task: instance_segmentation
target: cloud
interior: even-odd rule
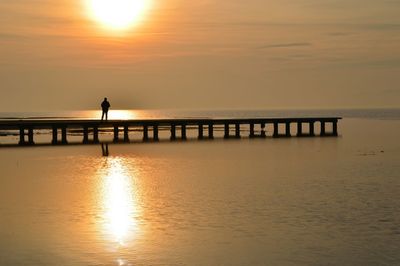
[[[0,32],[0,41],[17,40],[21,40],[26,38],[26,37],[19,34],[3,33]]]
[[[371,30],[383,30],[392,31],[396,31],[400,30],[400,24],[392,23],[393,24],[387,23],[375,23],[371,24],[362,24],[358,26],[361,28],[365,28]]]
[[[305,47],[312,46],[312,44],[311,43],[303,42],[297,42],[293,43],[280,43],[264,45],[257,48],[257,49],[261,49],[278,48],[283,48],[300,47]]]
[[[384,59],[376,60],[371,60],[366,62],[367,65],[372,67],[383,68],[400,68],[400,58],[386,58],[388,59],[382,58]]]

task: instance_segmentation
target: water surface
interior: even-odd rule
[[[103,157],[100,145],[87,146],[0,148],[1,171],[0,186],[0,265],[396,265],[400,264],[400,145],[398,138],[400,131],[400,120],[353,119],[349,118],[341,122],[339,128],[341,136],[337,138],[310,138],[196,141],[117,145],[109,145],[109,157]]]

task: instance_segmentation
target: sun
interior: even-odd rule
[[[91,18],[100,23],[105,27],[114,30],[125,30],[133,27],[139,23],[143,18],[150,5],[150,0],[86,0],[87,7],[90,14]]]

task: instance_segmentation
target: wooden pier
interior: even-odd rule
[[[342,118],[338,117],[318,117],[314,118],[254,118],[232,119],[146,119],[124,120],[110,120],[106,121],[94,120],[0,120],[0,133],[3,131],[17,131],[19,136],[19,145],[35,145],[34,132],[42,130],[51,130],[51,144],[68,144],[68,136],[70,132],[78,132],[82,137],[82,144],[95,143],[100,143],[99,132],[112,130],[114,142],[130,142],[129,133],[132,130],[139,131],[143,141],[158,141],[161,128],[166,129],[170,131],[170,140],[182,139],[183,140],[187,139],[187,130],[191,131],[195,130],[198,139],[214,139],[214,129],[219,128],[223,128],[223,138],[241,138],[245,133],[249,138],[262,137],[267,137],[267,132],[271,132],[271,137],[288,137],[295,136],[300,137],[307,136],[311,137],[318,136],[338,136],[338,121]],[[329,133],[327,130],[327,125],[331,125]],[[316,125],[320,127],[316,133]],[[295,131],[292,125],[295,125]]]

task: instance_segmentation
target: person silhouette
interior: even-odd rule
[[[102,111],[102,115],[101,120],[103,120],[105,116],[105,121],[106,120],[108,120],[108,111],[111,105],[110,104],[107,99],[108,98],[104,98],[103,102],[101,103]]]

